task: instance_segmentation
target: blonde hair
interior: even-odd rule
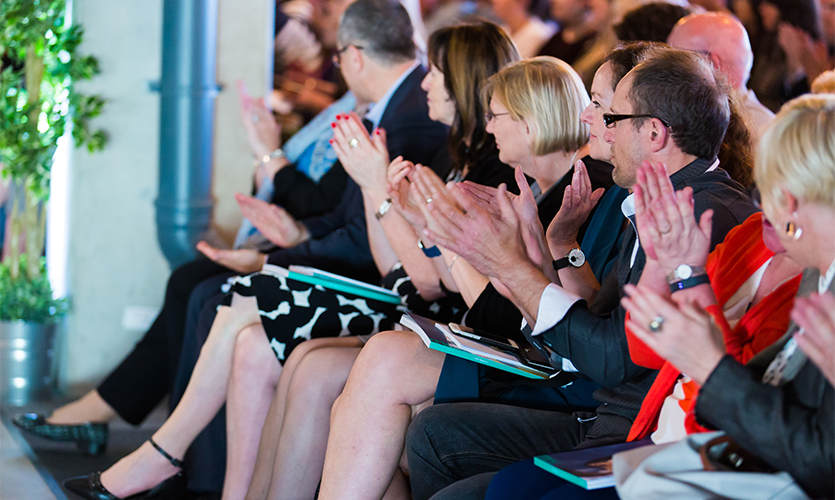
[[[589,103],[589,97],[579,76],[567,63],[552,57],[542,56],[510,64],[488,79],[482,91],[482,97],[486,110],[492,98],[498,99],[506,108],[515,120],[525,120],[533,130],[534,139],[531,148],[534,156],[542,156],[559,151],[567,152],[577,150],[588,142],[590,128],[580,120],[582,112]]]
[[[759,142],[757,158],[755,164],[755,176],[765,204],[777,203],[782,206],[785,202],[783,195],[784,188],[797,199],[835,208],[835,95],[806,95],[786,103],[773,121],[766,129]]]

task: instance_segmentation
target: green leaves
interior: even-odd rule
[[[35,187],[34,195],[43,200],[48,198],[48,181],[57,141],[64,133],[68,120],[72,120],[74,137],[77,148],[86,145],[90,153],[102,149],[108,140],[104,130],[94,130],[90,121],[100,114],[105,102],[99,95],[89,96],[75,92],[75,83],[92,78],[99,73],[98,61],[94,57],[81,55],[78,50],[83,38],[83,31],[79,26],[65,27],[65,0],[3,0],[0,10],[0,53],[3,57],[0,79],[0,161],[3,165],[2,175]]]
[[[61,318],[67,312],[68,306],[66,299],[55,300],[52,296],[52,291],[45,271],[45,259],[41,259],[40,265],[41,271],[39,275],[33,279],[29,279],[23,270],[26,266],[26,256],[22,255],[20,259],[20,278],[13,280],[9,264],[4,263],[0,264],[0,321],[7,321],[20,320],[43,324],[53,324],[59,322]]]

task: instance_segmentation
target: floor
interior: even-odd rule
[[[59,483],[68,477],[104,469],[134,449],[151,435],[163,422],[167,414],[163,406],[152,413],[141,427],[133,427],[121,420],[110,425],[111,437],[107,452],[99,457],[87,457],[81,454],[69,443],[56,443],[31,436],[23,437],[20,430],[13,425],[10,420],[16,413],[25,412],[47,413],[65,401],[44,402],[21,407],[0,407],[0,500],[74,500],[73,495],[64,491]]]
[[[7,409],[3,408],[3,417],[0,421],[0,500],[49,500],[58,499],[63,500],[67,498],[51,475],[41,466],[31,448],[15,427],[11,425],[5,414]]]

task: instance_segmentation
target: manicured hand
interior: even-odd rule
[[[707,210],[702,214],[700,222],[696,223],[692,190],[688,187],[677,192],[673,188],[664,163],[651,164],[645,161],[637,172],[637,182],[634,188],[637,230],[640,241],[648,260],[656,260],[665,274],[670,274],[678,265],[705,266],[710,248],[713,210]]]
[[[349,114],[339,114],[332,125],[334,129],[333,147],[344,169],[362,189],[378,192],[386,192],[387,176],[387,169],[390,162],[387,148],[385,131],[381,129],[375,131],[372,138],[368,133],[360,118],[353,112]]]
[[[306,227],[295,219],[284,209],[256,198],[237,193],[235,197],[243,214],[263,236],[276,245],[283,248],[293,247],[309,239],[310,235]]]
[[[791,315],[792,319],[803,329],[803,333],[797,332],[794,337],[800,348],[821,371],[830,383],[835,386],[835,299],[829,291],[821,295],[814,294],[804,298],[799,297],[795,299],[794,308]]]
[[[627,294],[622,298],[621,303],[630,314],[630,318],[626,325],[633,333],[659,356],[665,359],[701,386],[725,355],[725,349],[721,331],[716,325],[710,315],[693,303],[676,304],[646,288],[627,285],[623,288]],[[654,332],[650,330],[650,324],[657,318],[662,318],[661,328]]]
[[[547,232],[547,239],[553,255],[564,253],[564,247],[572,247],[576,245],[580,228],[587,220],[591,212],[605,192],[603,188],[593,189],[587,169],[582,161],[578,160],[575,165],[571,184],[566,187],[561,207],[549,226]]]
[[[242,274],[250,274],[261,270],[266,260],[266,255],[252,249],[225,250],[214,248],[204,241],[200,241],[196,246],[197,250],[204,254],[211,260],[217,263]]]

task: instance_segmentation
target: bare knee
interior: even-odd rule
[[[274,381],[278,376],[278,362],[268,342],[263,327],[259,324],[244,327],[236,338],[233,357],[233,370],[236,376],[256,377]]]
[[[396,378],[402,373],[404,368],[415,361],[415,354],[418,349],[426,349],[418,336],[411,332],[396,331],[380,332],[371,338],[363,349],[355,364],[352,374],[352,379],[361,377],[382,382]]]

